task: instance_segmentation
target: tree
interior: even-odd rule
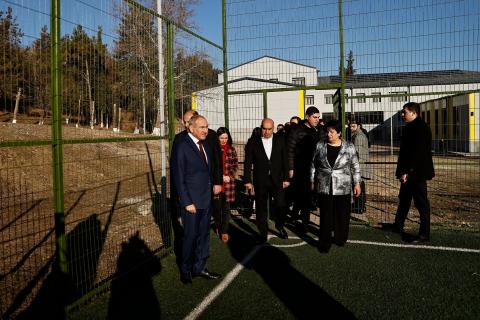
[[[175,81],[175,88],[177,103],[176,114],[181,115],[186,109],[190,109],[191,97],[194,92],[210,87],[217,83],[218,75],[221,71],[214,68],[212,64],[204,53],[198,52],[186,55],[184,50],[178,50],[174,61]]]
[[[33,105],[40,107],[43,111],[42,117],[38,124],[43,124],[48,112],[50,94],[50,54],[51,38],[46,25],[41,30],[40,38],[34,41],[31,46],[27,50],[28,54],[27,58],[28,62],[27,70],[28,70],[27,93]]]
[[[92,129],[96,122],[96,115],[95,100],[106,85],[103,80],[106,73],[106,49],[101,40],[89,37],[79,24],[73,31],[71,36],[66,35],[62,40],[63,58],[64,91],[63,89],[64,99],[66,104],[74,104],[77,100],[79,106],[77,116],[78,116],[77,123],[79,122],[83,114],[89,114],[89,124]],[[83,100],[89,103],[84,105]]]
[[[347,59],[347,65],[344,70],[345,77],[346,76],[350,76],[355,74],[356,73],[356,69],[354,69],[353,65],[355,60],[353,56],[353,54],[352,50],[350,50]],[[339,69],[340,71],[340,68]],[[339,73],[340,75],[340,72]]]
[[[11,7],[8,7],[7,11],[0,11],[0,52],[2,55],[2,62],[0,65],[0,101],[3,101],[4,105],[4,111],[13,111],[13,107],[15,102],[15,97],[18,91],[23,85],[24,79],[23,80],[22,64],[24,53],[20,45],[23,34],[16,20],[13,16]]]

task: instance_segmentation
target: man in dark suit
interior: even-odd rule
[[[214,186],[213,188],[214,194],[218,194],[221,190],[223,179],[223,174],[221,160],[221,152],[216,132],[208,128],[208,132],[206,140],[210,147],[211,170]],[[171,212],[172,226],[174,234],[174,249],[177,259],[177,264],[181,265],[182,247],[183,228],[180,223],[180,210],[178,207],[177,194],[172,178],[170,183],[171,205]],[[192,117],[198,115],[198,112],[194,110],[188,110],[183,113],[182,120],[184,126],[184,130],[175,135],[172,145],[172,151],[178,141],[189,135],[189,121]]]
[[[396,176],[401,182],[399,197],[399,202],[394,225],[396,231],[403,233],[404,224],[410,208],[412,198],[417,209],[420,215],[420,228],[418,237],[411,238],[407,237],[406,241],[429,241],[430,233],[430,206],[427,194],[427,180],[431,180],[435,175],[433,164],[431,151],[432,135],[430,128],[420,117],[420,106],[418,103],[410,102],[403,106],[402,117],[406,124],[403,130],[402,134],[399,154],[397,162]]]
[[[285,194],[284,188],[288,187],[288,164],[285,143],[283,137],[277,136],[273,134],[274,124],[273,120],[266,118],[261,122],[261,137],[252,137],[247,143],[245,149],[244,172],[244,181],[247,191],[254,191],[256,204],[256,216],[257,226],[259,230],[261,242],[266,242],[268,233],[268,219],[267,204],[273,196],[273,202],[276,209],[276,218],[275,225],[278,230],[281,237],[286,239],[288,236],[284,228],[284,224],[286,211]]]
[[[208,279],[216,279],[221,276],[209,271],[205,267],[209,252],[209,235],[211,215],[213,185],[211,172],[212,158],[210,147],[205,141],[208,133],[208,124],[206,119],[198,114],[190,118],[188,122],[189,133],[179,137],[172,150],[171,167],[171,176],[176,191],[179,211],[184,232],[183,233],[181,259],[180,265],[181,279],[182,283],[191,283],[193,276],[201,276]]]

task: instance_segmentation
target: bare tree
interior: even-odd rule
[[[15,106],[14,110],[12,123],[16,123],[17,121],[17,119],[16,119],[19,107],[19,103],[21,96],[22,92],[22,88],[18,88],[18,91],[16,97]]]

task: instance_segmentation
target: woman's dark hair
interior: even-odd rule
[[[231,146],[233,145],[233,141],[229,131],[228,128],[224,127],[219,127],[217,130],[217,136],[219,136],[225,133],[226,133],[228,137],[228,141],[227,142],[229,146]]]
[[[336,132],[341,134],[342,132],[342,126],[340,121],[333,119],[335,120],[331,120],[327,121],[327,122],[324,127],[325,132],[327,132],[329,128],[333,128]]]

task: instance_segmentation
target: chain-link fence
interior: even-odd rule
[[[167,198],[169,193],[168,152],[175,133],[183,129],[180,117],[187,109],[195,109],[207,117],[211,129],[229,126],[241,162],[243,158],[243,146],[264,117],[271,117],[276,124],[287,124],[292,116],[303,118],[307,107],[316,106],[324,120],[340,117],[346,126],[349,119],[362,123],[370,142],[366,186],[366,211],[354,217],[372,223],[392,221],[396,210],[399,184],[394,176],[402,125],[399,111],[407,100],[421,103],[421,117],[431,126],[436,177],[429,184],[433,226],[479,231],[480,173],[480,103],[479,38],[480,5],[476,0],[410,1],[234,0],[222,1],[224,44],[218,45],[189,30],[192,15],[178,1],[161,1],[80,0],[60,1],[31,1],[5,0],[0,3],[0,245],[0,312],[5,319],[30,314],[51,305],[52,311],[91,296],[122,274],[138,271],[155,273],[156,266],[145,268],[146,262],[171,248],[172,238]],[[419,221],[413,208],[410,217],[412,225]]]
[[[169,141],[182,125],[178,119],[183,111],[192,107],[192,94],[215,84],[222,65],[223,48],[185,28],[192,18],[179,2],[169,1],[157,7],[159,3],[126,1],[61,1],[44,1],[2,1],[0,8],[1,57],[0,86],[0,239],[2,255],[0,263],[0,312],[3,318],[41,315],[40,309],[47,310],[52,317],[65,306],[89,297],[121,274],[132,273],[155,261],[154,256],[170,250],[172,243],[171,223],[168,207],[168,159]]]

